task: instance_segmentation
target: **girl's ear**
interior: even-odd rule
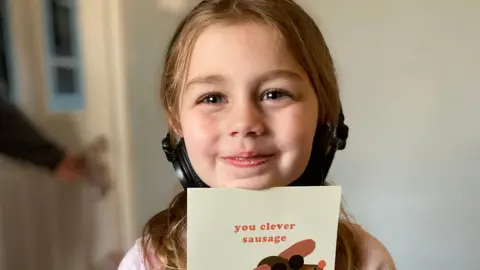
[[[183,133],[179,121],[178,121],[172,117],[170,117],[169,120],[169,125],[170,129],[176,136],[177,137],[183,137]]]

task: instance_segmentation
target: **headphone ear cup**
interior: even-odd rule
[[[327,125],[319,125],[316,130],[312,144],[312,148],[308,164],[303,173],[298,179],[291,184],[293,186],[321,186],[325,184],[325,180],[326,176],[324,170],[323,163],[324,165],[325,156],[331,141],[332,133],[330,127]]]
[[[178,162],[179,167],[182,172],[184,181],[183,180],[182,184],[184,188],[191,187],[208,187],[200,178],[196,173],[189,159],[188,154],[185,143],[183,137],[177,145],[175,150]]]
[[[166,136],[162,141],[162,147],[168,161],[171,162],[175,173],[182,186],[185,188],[189,186],[188,179],[185,174],[184,171],[181,160],[180,161],[181,157],[178,154],[178,153],[177,149],[172,146],[172,141],[169,133],[168,132]]]
[[[172,147],[172,142],[169,134],[162,140],[162,147],[168,161],[172,163],[176,175],[182,186],[186,189],[192,187],[208,187],[198,176],[195,172],[189,160],[188,155],[185,144],[183,138],[177,143],[176,147]]]
[[[185,189],[190,186],[189,181],[184,172],[184,170],[181,162],[178,158],[171,162],[174,168],[174,170],[176,175],[181,184],[184,188]]]

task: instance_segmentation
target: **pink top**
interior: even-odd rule
[[[149,259],[150,264],[146,264],[144,253],[142,247],[142,239],[137,239],[133,247],[128,251],[119,265],[118,270],[162,270],[166,269],[158,262],[159,261],[155,258],[153,249],[148,251],[147,257],[148,261]]]

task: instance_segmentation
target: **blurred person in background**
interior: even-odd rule
[[[10,103],[0,95],[0,154],[15,160],[25,162],[48,171],[52,173],[55,177],[61,180],[68,181],[84,180],[95,186],[99,187],[102,195],[106,195],[111,185],[111,181],[106,163],[101,156],[105,151],[106,142],[103,140],[99,140],[88,147],[86,150],[79,154],[72,153],[45,137],[31,121],[22,113],[20,109]]]
[[[46,170],[50,172],[58,179],[62,181],[85,181],[92,185],[100,190],[102,197],[106,195],[111,188],[111,178],[105,158],[106,148],[106,142],[104,138],[100,138],[88,146],[85,150],[78,154],[74,154],[44,136],[39,130],[22,112],[19,108],[11,104],[4,98],[0,94],[0,154],[20,162],[24,162]],[[108,253],[94,270],[113,270],[117,268],[125,253],[120,250],[115,250]]]

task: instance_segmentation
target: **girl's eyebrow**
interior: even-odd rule
[[[262,82],[283,78],[294,80],[302,80],[302,76],[297,72],[292,70],[281,69],[277,69],[279,70],[273,70],[266,73],[260,76],[257,80],[257,82]]]
[[[297,81],[302,80],[302,76],[297,72],[292,70],[282,69],[278,69],[276,70],[272,70],[265,73],[261,75],[255,79],[255,84],[259,84],[263,82],[269,81],[281,78],[291,79]],[[211,84],[209,85],[218,84],[226,83],[227,79],[223,75],[217,74],[211,74],[209,75],[196,77],[187,82],[186,89],[188,89],[191,85],[196,84]]]
[[[187,88],[194,84],[219,84],[225,82],[226,80],[224,76],[217,74],[211,74],[213,75],[201,76],[194,78],[187,82],[186,87]]]

